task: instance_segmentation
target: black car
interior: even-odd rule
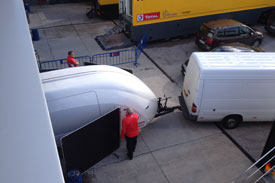
[[[250,46],[240,43],[229,43],[215,48],[210,51],[213,52],[264,52],[261,48],[257,47],[254,47]],[[190,59],[186,60],[184,64],[182,64],[181,71],[184,77],[185,74],[187,65],[188,65],[189,60]]]
[[[247,45],[251,45],[256,47],[260,45],[262,41],[263,37],[262,33],[243,24],[234,20],[228,19],[224,19],[222,20],[211,21],[206,23],[205,23],[201,26],[199,31],[196,36],[195,42],[201,49],[206,50],[210,50],[218,46],[229,43],[237,42],[242,43]]]
[[[275,36],[275,11],[271,12],[266,21],[266,23],[265,27],[266,31]]]

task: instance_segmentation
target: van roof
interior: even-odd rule
[[[251,75],[266,75],[271,76],[275,79],[275,53],[267,52],[237,52],[239,53],[231,52],[195,52],[190,56],[190,61],[195,60],[201,71],[201,74],[206,75],[233,75],[232,73],[242,76],[246,75],[251,77]]]
[[[70,96],[77,95],[84,93],[90,92],[92,91],[104,96],[106,92],[112,94],[112,91],[118,91],[122,93],[130,93],[134,96],[142,97],[150,100],[151,96],[155,96],[148,86],[137,77],[130,73],[126,71],[119,68],[113,66],[99,65],[92,65],[94,66],[77,67],[62,69],[54,71],[46,72],[40,74],[46,98],[48,102],[51,101]]]
[[[87,74],[100,73],[107,72],[120,73],[126,75],[131,75],[131,74],[117,67],[105,65],[92,65],[94,66],[76,67],[69,68],[58,70],[48,72],[40,73],[40,75],[42,82],[44,82],[50,80],[56,80],[61,79],[61,80],[67,77],[75,77]]]

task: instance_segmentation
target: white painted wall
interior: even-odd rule
[[[0,38],[1,42],[0,53],[1,58],[0,73],[0,152],[0,182],[3,183],[60,183],[64,182],[53,133],[51,124],[40,80],[26,17],[22,0],[0,0]]]

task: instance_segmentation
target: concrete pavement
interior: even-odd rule
[[[88,171],[84,177],[88,177],[87,179],[96,183],[105,182],[123,183],[134,182],[140,182],[147,183],[151,182],[180,183],[184,182],[205,183],[215,182],[224,183],[229,183],[251,164],[251,163],[213,124],[207,123],[202,125],[185,120],[180,112],[175,112],[162,117],[155,120],[153,124],[145,128],[141,133],[138,140],[137,147],[133,160],[127,160],[126,153],[125,142],[122,141],[121,147],[113,154],[106,158]]]
[[[84,176],[85,182],[95,182],[102,183],[117,182],[121,183],[125,182],[140,182],[144,183],[149,182],[167,182],[171,183],[184,182],[205,183],[222,182],[226,183],[231,181],[252,164],[243,153],[212,123],[197,123],[185,120],[179,111],[157,118],[148,126],[141,131],[133,161],[127,160],[126,153],[125,141],[123,140],[120,148],[90,169]],[[89,4],[82,3],[78,4],[53,5],[41,6],[32,6],[30,17],[31,21],[30,28],[39,28],[40,40],[34,42],[34,47],[38,52],[42,61],[63,58],[65,58],[68,50],[74,50],[77,56],[91,55],[104,52],[97,44],[94,39],[96,36],[104,34],[108,29],[114,26],[113,22],[96,19],[88,20],[85,15],[86,11],[89,7]],[[180,72],[180,66],[190,55],[193,51],[198,50],[193,41],[193,37],[182,39],[175,39],[163,42],[157,42],[149,45],[145,52],[176,82],[174,83],[162,72],[143,54],[141,56],[139,60],[140,65],[136,67],[131,64],[121,66],[134,69],[134,74],[146,83],[158,97],[164,95],[172,97],[167,104],[171,106],[179,105],[178,96],[180,95],[183,79]],[[234,136],[242,137],[243,131],[242,130]],[[244,146],[249,142],[245,141]],[[258,131],[254,129],[254,134]]]

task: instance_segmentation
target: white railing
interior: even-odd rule
[[[271,161],[275,158],[275,155],[274,155],[265,162],[259,167],[256,165],[259,165],[259,161],[260,162],[265,158],[270,155],[275,153],[275,147],[274,147],[269,151],[257,161],[241,174],[235,179],[231,182],[234,183],[253,183],[266,182],[275,183],[275,181],[271,178],[266,176],[273,176],[271,173],[275,167],[275,165],[270,168],[269,170],[264,173],[261,172],[262,169]]]

